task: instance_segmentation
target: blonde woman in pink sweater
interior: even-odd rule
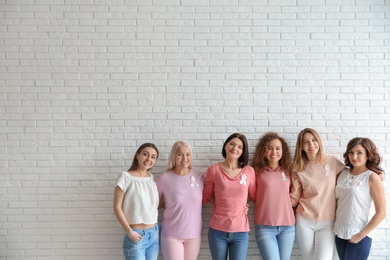
[[[211,166],[207,169],[202,204],[204,205],[212,199],[214,200],[214,207],[209,227],[208,236],[208,240],[211,253],[213,260],[227,260],[229,255],[229,260],[245,260],[248,247],[249,233],[249,224],[248,217],[243,207],[245,207],[249,198],[255,200],[256,192],[255,174],[253,168],[247,164],[249,157],[247,139],[243,134],[235,133],[228,137],[223,146],[222,150],[222,154],[225,159],[224,161]]]

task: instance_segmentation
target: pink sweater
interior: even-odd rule
[[[254,169],[249,165],[244,167],[237,177],[232,179],[225,174],[219,164],[219,163],[211,166],[207,169],[202,204],[204,205],[213,197],[215,198],[214,207],[210,223],[210,227],[214,229],[226,232],[249,232],[249,223],[247,214],[244,212],[243,207],[247,204],[248,198],[248,194],[254,201],[256,194],[256,183]]]

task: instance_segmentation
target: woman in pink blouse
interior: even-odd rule
[[[204,173],[192,167],[192,150],[190,145],[184,141],[176,141],[172,147],[168,161],[167,171],[159,175],[156,181],[160,198],[160,203],[161,207],[165,208],[161,222],[161,248],[164,259],[175,260],[196,260],[200,249],[202,237],[202,195],[204,184]]]
[[[243,209],[246,205],[249,197],[255,200],[256,191],[255,176],[254,169],[248,165],[248,161],[249,157],[247,139],[243,134],[235,133],[228,137],[223,146],[222,150],[222,154],[225,159],[223,162],[212,165],[207,169],[202,204],[204,205],[214,197],[214,207],[209,227],[208,236],[208,240],[211,253],[213,260],[224,260],[228,259],[228,254],[230,260],[245,260],[248,247],[249,233],[249,223],[247,215]]]
[[[295,237],[295,219],[293,210],[289,195],[291,186],[290,175],[292,164],[289,148],[287,142],[275,132],[268,132],[261,137],[256,147],[252,165],[255,168],[257,189],[256,198],[255,225],[255,236],[257,244],[263,260],[288,260],[290,259]]]
[[[343,163],[334,156],[324,154],[324,150],[320,136],[314,129],[306,128],[299,133],[296,144],[295,156],[293,164],[292,186],[291,197],[293,207],[297,206],[296,211],[296,235],[303,260],[327,260],[332,259],[334,248],[334,236],[333,229],[335,217],[336,204],[335,191],[336,177],[345,167]]]

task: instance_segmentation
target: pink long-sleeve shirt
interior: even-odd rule
[[[301,172],[295,173],[292,174],[292,189],[290,195],[293,207],[297,205],[296,214],[308,219],[317,221],[328,220],[334,220],[335,218],[336,204],[335,187],[337,175],[345,168],[344,164],[333,155],[326,155],[326,164],[324,165],[318,162],[309,161],[306,166],[305,170]]]
[[[204,187],[202,204],[205,205],[214,196],[214,207],[209,226],[214,229],[226,232],[249,232],[249,223],[247,214],[244,212],[243,207],[247,204],[248,198],[248,194],[254,201],[256,194],[256,183],[254,169],[250,166],[245,166],[235,178],[228,177],[223,171],[219,163],[209,167],[206,173],[206,178]]]

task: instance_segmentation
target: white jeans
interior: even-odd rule
[[[296,217],[296,235],[302,257],[303,260],[328,260],[332,259],[335,243],[335,235],[333,229],[334,221],[315,221],[304,218],[297,214]]]

